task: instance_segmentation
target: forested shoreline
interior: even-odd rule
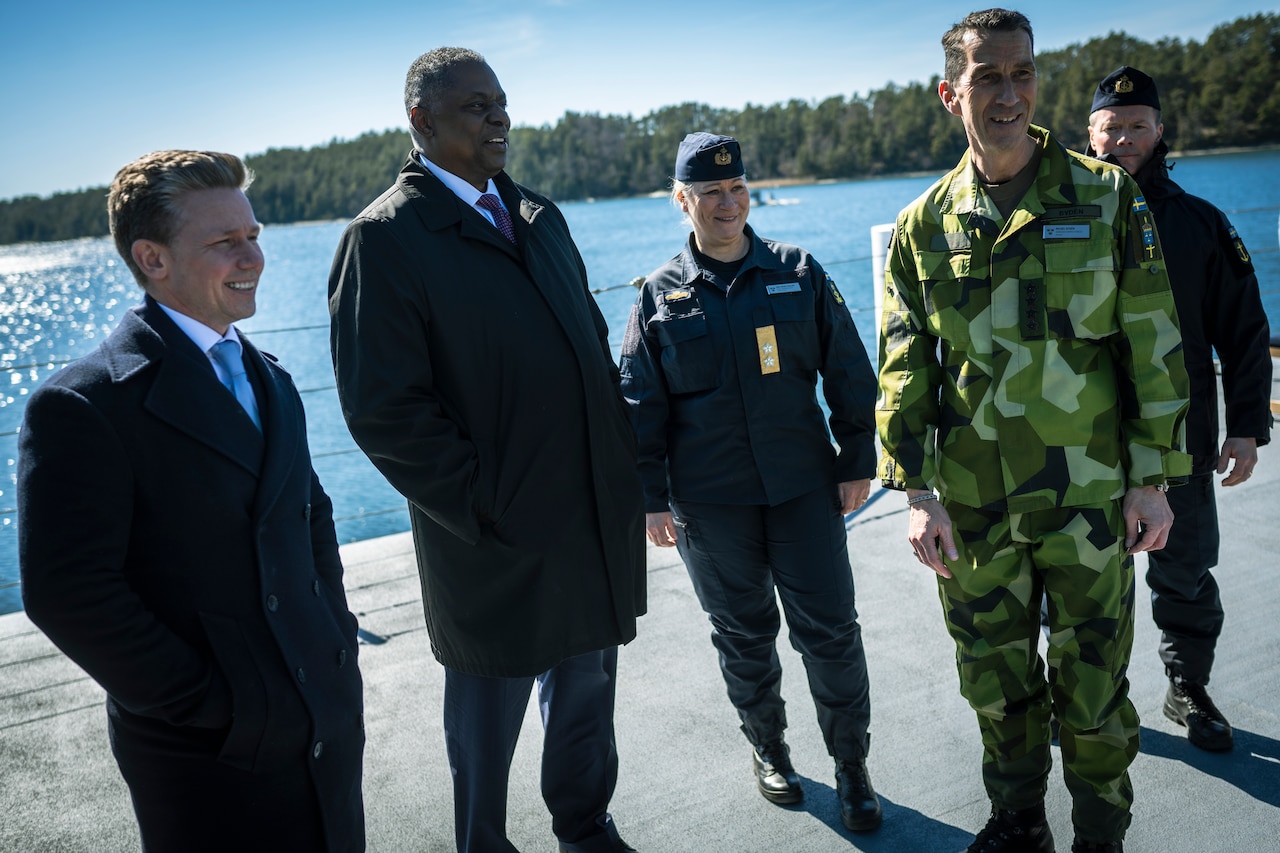
[[[642,117],[567,112],[552,126],[511,128],[507,171],[517,180],[558,201],[643,195],[666,188],[677,143],[689,130],[702,129],[735,135],[742,143],[749,176],[757,180],[836,180],[944,170],[955,164],[966,146],[962,124],[938,103],[936,74],[931,80],[814,102],[799,100],[730,110],[692,102],[660,108]],[[1035,123],[1049,127],[1066,146],[1083,151],[1088,111],[1097,81],[1123,63],[1139,67],[1157,80],[1164,109],[1165,137],[1171,147],[1183,151],[1280,145],[1280,14],[1260,14],[1221,24],[1202,43],[1169,38],[1150,43],[1121,32],[1036,55],[1040,83]],[[259,220],[272,223],[351,218],[390,184],[411,147],[407,130],[386,130],[307,149],[274,149],[244,158],[257,175],[249,193]],[[107,235],[106,186],[0,201],[0,245]]]

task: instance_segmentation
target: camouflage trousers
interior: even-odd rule
[[[1104,504],[1061,508],[1018,514],[980,510],[946,501],[956,536],[959,560],[951,564],[953,579],[939,578],[939,593],[948,630],[956,643],[961,692],[977,713],[984,747],[983,778],[990,799],[1001,808],[1020,809],[1042,802],[1052,762],[1050,750],[1050,713],[1058,719],[1065,781],[1073,799],[1073,822],[1082,840],[1121,840],[1129,824],[1133,792],[1127,771],[1138,751],[1139,719],[1128,695],[1127,671],[1134,631],[1134,565],[1123,549],[1124,523],[1119,500]],[[1042,600],[1046,599],[1050,630],[1047,655],[1051,684],[1038,650]]]

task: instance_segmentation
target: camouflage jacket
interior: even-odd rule
[[[966,153],[958,166],[899,214],[887,264],[879,354],[880,373],[877,424],[884,451],[878,473],[887,488],[937,488],[941,495],[966,505],[1018,512],[1102,502],[1121,497],[1128,487],[1157,484],[1189,474],[1190,458],[1184,451],[1188,384],[1177,317],[1153,219],[1135,183],[1120,169],[1068,151],[1041,128],[1032,128],[1043,153],[1036,178],[1006,222],[982,188]]]

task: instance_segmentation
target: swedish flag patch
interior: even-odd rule
[[[1147,212],[1148,207],[1143,196],[1139,195],[1134,197],[1132,204],[1132,208],[1135,214],[1141,214]]]
[[[1241,239],[1236,229],[1233,225],[1229,230],[1229,238],[1235,248],[1237,255],[1244,264],[1251,264],[1251,258]]]

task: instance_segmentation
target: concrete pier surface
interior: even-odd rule
[[[980,777],[981,746],[973,713],[958,694],[953,646],[943,627],[933,574],[916,563],[906,543],[905,498],[873,488],[873,501],[848,524],[850,550],[871,679],[873,710],[870,773],[884,804],[884,824],[878,832],[856,836],[842,829],[835,800],[833,768],[820,738],[800,658],[780,639],[792,756],[805,785],[805,801],[795,806],[772,806],[755,791],[748,748],[720,677],[706,622],[675,550],[649,548],[649,613],[640,620],[638,638],[620,652],[616,731],[622,767],[611,810],[624,838],[640,851],[694,851],[698,853],[837,851],[948,853],[964,849],[989,815]],[[1130,669],[1131,696],[1142,718],[1141,752],[1130,770],[1137,796],[1126,848],[1131,853],[1280,852],[1280,517],[1280,451],[1264,447],[1256,475],[1243,486],[1219,490],[1222,548],[1218,577],[1227,614],[1211,687],[1212,696],[1235,728],[1235,750],[1222,755],[1199,751],[1161,711],[1166,686],[1139,556],[1135,653]],[[0,617],[0,851],[129,851],[140,847],[128,795],[108,748],[102,690],[53,647],[21,612]],[[403,534],[343,546],[350,603],[371,641],[361,647],[360,663],[366,683],[367,744],[364,783],[370,852],[452,851],[452,796],[441,725],[442,670],[429,653],[410,535]],[[532,701],[510,775],[509,836],[521,851],[555,851],[557,846],[537,787],[542,733]],[[1059,851],[1071,844],[1070,806],[1056,749],[1046,805]]]

